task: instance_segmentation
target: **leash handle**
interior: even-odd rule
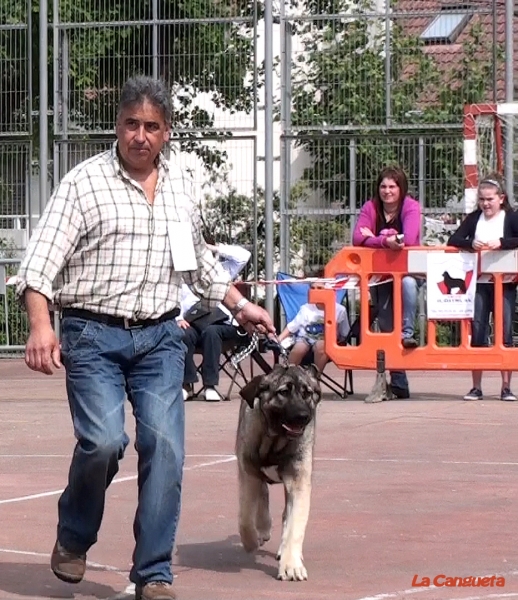
[[[289,353],[279,340],[277,336],[274,338],[269,338],[266,343],[266,347],[271,350],[278,354],[279,362],[281,364],[284,366],[288,366],[289,363],[288,360]]]

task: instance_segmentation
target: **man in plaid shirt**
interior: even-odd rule
[[[171,95],[162,83],[144,76],[128,80],[122,90],[116,125],[117,140],[112,149],[85,161],[67,173],[55,190],[30,241],[18,275],[17,295],[26,307],[31,327],[24,358],[31,369],[50,374],[64,362],[67,390],[77,442],[70,469],[68,485],[59,500],[57,538],[50,565],[57,578],[76,584],[84,577],[87,550],[96,542],[104,509],[106,489],[118,471],[119,462],[129,441],[124,429],[124,402],[127,394],[135,415],[139,498],[134,524],[135,544],[130,580],[136,584],[136,600],[170,600],[176,598],[172,583],[171,559],[179,515],[184,451],[184,406],[182,392],[185,348],[183,334],[175,319],[179,313],[181,286],[184,281],[213,308],[221,301],[248,331],[276,333],[268,313],[242,297],[203,240],[201,220],[180,170],[165,161],[160,151],[169,138],[171,123]],[[49,301],[62,311],[61,346],[52,328],[48,308]]]

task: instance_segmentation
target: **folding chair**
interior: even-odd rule
[[[301,306],[309,301],[309,295],[310,283],[283,283],[277,286],[277,292],[280,303],[284,311],[287,322],[290,322],[297,314]],[[353,394],[353,375],[351,370],[344,370],[344,381],[342,385],[324,372],[321,375],[321,382],[329,389],[338,395],[342,398],[346,398],[348,394]],[[349,319],[349,308],[347,292],[344,290],[337,291],[337,302],[344,306]],[[287,273],[278,272],[276,278],[278,281],[282,281],[295,278]],[[312,349],[306,355],[303,362],[304,364],[312,362]],[[351,340],[351,332],[343,343],[349,343]]]
[[[253,375],[253,364],[257,365],[264,373],[268,373],[271,369],[270,365],[266,362],[258,348],[250,349],[249,355],[249,368],[248,373],[243,367],[243,363],[239,362],[234,366],[231,361],[234,356],[248,347],[252,340],[250,336],[240,327],[236,328],[237,334],[237,339],[223,342],[220,356],[218,370],[221,377],[222,372],[231,379],[226,393],[222,390],[221,381],[218,389],[224,400],[230,400],[231,394],[235,384],[239,390],[247,384]],[[236,285],[245,298],[249,296],[249,286],[242,286],[240,288]],[[194,394],[194,398],[199,397],[206,387],[202,385],[198,389]],[[196,365],[197,374],[201,380],[201,373],[202,359]],[[195,356],[202,357],[202,351],[200,347],[196,347],[194,352]]]
[[[225,374],[230,380],[228,387],[224,392],[221,380],[218,386],[218,390],[223,398],[223,400],[229,400],[235,384],[240,389],[249,382],[249,378],[241,363],[239,363],[234,367],[231,361],[233,356],[248,346],[251,340],[249,335],[239,328],[238,332],[241,336],[236,340],[223,341],[218,370],[220,375]],[[201,376],[202,360],[196,361],[196,368],[200,382],[198,382],[199,388],[194,393],[193,399],[198,398],[206,388],[201,382]],[[202,353],[200,348],[196,347],[194,354],[195,357],[202,357]]]

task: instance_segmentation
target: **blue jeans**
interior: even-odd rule
[[[130,581],[142,585],[151,581],[172,582],[171,560],[179,516],[184,455],[184,404],[182,394],[185,349],[182,332],[174,319],[144,328],[128,330],[95,321],[66,316],[62,322],[62,357],[65,368],[68,399],[77,441],[70,466],[68,484],[58,503],[58,540],[67,549],[76,553],[85,553],[96,542],[103,515],[107,488],[118,471],[118,466],[129,440],[124,428],[124,407],[126,394],[131,404],[136,422],[136,448],[138,455],[138,504],[133,526],[135,541]]]
[[[494,313],[494,285],[490,283],[479,283],[476,288],[474,313],[475,317],[472,323],[472,336],[471,345],[475,347],[481,347],[488,346],[489,338],[489,323],[490,313]],[[514,284],[503,284],[503,337],[504,345],[508,347],[513,347],[513,326],[517,286]]]
[[[412,276],[408,275],[402,278],[402,338],[411,338],[414,334],[414,325],[416,316],[418,300],[418,291],[423,282],[422,278],[418,280]],[[371,290],[372,299],[378,310],[378,320],[380,331],[386,333],[393,331],[394,326],[393,307],[393,282],[389,282],[378,286],[374,286]],[[391,384],[396,387],[403,388],[408,388],[408,380],[405,371],[391,371]]]

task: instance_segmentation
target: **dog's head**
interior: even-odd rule
[[[268,427],[272,432],[290,437],[298,437],[302,435],[307,425],[313,420],[316,407],[321,397],[321,391],[317,370],[313,365],[309,367],[276,365],[269,374],[257,376],[241,390],[241,395],[251,408],[257,407],[262,411],[267,421]]]

